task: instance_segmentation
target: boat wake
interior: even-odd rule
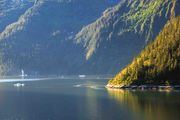
[[[78,87],[76,88],[84,87],[98,90],[103,89],[104,89],[104,86],[102,85],[97,85],[83,84],[75,84],[77,85],[73,85],[73,87]]]

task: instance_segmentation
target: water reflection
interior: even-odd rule
[[[117,90],[107,89],[109,97],[117,101],[117,103],[121,106],[128,107],[128,108],[133,114],[134,119],[138,119],[153,120],[178,120],[180,117],[180,105],[179,100],[180,102],[180,97],[178,93],[174,92],[170,93],[164,92],[163,93],[157,92],[145,92],[131,91]]]
[[[180,117],[179,111],[180,105],[180,93],[142,92],[120,91],[110,90],[106,91],[102,86],[107,83],[103,81],[91,80],[48,80],[46,81],[26,82],[26,86],[22,88],[18,89],[12,85],[14,83],[0,83],[0,120],[165,120],[169,119],[171,120],[175,120]],[[74,85],[80,85],[80,87],[74,87]]]
[[[98,107],[98,105],[97,94],[95,90],[88,88],[86,90],[86,101],[87,105],[86,103],[86,109],[88,113],[92,115],[93,119],[92,117],[92,120],[98,117],[99,112]]]

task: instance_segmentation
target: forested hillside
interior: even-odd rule
[[[142,41],[147,42],[154,38],[160,31],[166,22],[171,18],[172,18],[180,13],[179,6],[180,8],[180,1],[178,0],[121,0],[117,5],[106,10],[101,17],[94,22],[82,28],[82,29],[76,36],[76,42],[79,43],[83,44],[83,45],[86,49],[86,59],[88,59],[95,53],[100,49],[104,42],[108,41],[112,41],[118,40],[123,43],[119,46],[119,50],[123,49],[124,42],[128,41],[130,43],[134,44],[138,41],[140,45]],[[135,40],[127,41],[132,38],[131,37],[136,37],[136,39]],[[123,56],[121,57],[127,57],[125,56],[121,55]],[[133,36],[133,34],[137,35]]]
[[[105,9],[111,6],[113,6],[118,3],[105,0],[92,0],[88,1],[84,0],[0,0],[0,58],[2,62],[1,66],[7,65],[8,72],[1,69],[3,71],[8,75],[19,75],[22,68],[28,74],[34,75],[35,74],[41,75],[68,74],[95,74],[94,69],[89,67],[91,63],[96,63],[97,60],[90,63],[87,63],[84,57],[84,50],[79,45],[74,44],[73,37],[82,27],[96,20],[102,13]],[[97,73],[101,74],[105,73],[105,68],[103,72],[100,68]]]
[[[128,65],[119,73],[111,80],[110,80],[108,84],[109,86],[114,85],[121,86],[134,84],[138,85],[145,84],[162,84],[166,85],[173,84],[180,84],[180,32],[180,16],[178,16],[167,23],[164,28],[156,38],[156,39],[143,49],[141,53],[135,58],[134,59],[131,64]]]
[[[7,75],[19,75],[22,68],[28,74],[34,75],[71,74],[71,75],[78,74],[100,75],[109,74],[114,75],[131,62],[131,61],[144,47],[147,43],[155,38],[168,20],[180,14],[180,0],[92,0],[88,1],[84,0],[1,0],[0,5],[0,60],[4,69],[0,70]]]

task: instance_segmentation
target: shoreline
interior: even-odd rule
[[[157,91],[169,91],[180,90],[180,85],[171,85],[167,86],[163,85],[132,85],[128,86],[116,85],[106,85],[105,87],[108,89],[113,89],[128,90],[142,90]]]

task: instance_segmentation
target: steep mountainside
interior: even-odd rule
[[[179,15],[179,0],[88,0],[90,1],[84,0],[2,0],[0,3],[0,46],[2,66],[8,68],[5,72],[10,75],[15,74],[19,74],[21,69],[23,69],[29,74],[115,74],[132,60],[142,49],[145,45],[147,39],[150,40],[156,36],[169,18]]]
[[[88,1],[82,0],[27,0],[29,1],[21,0],[4,0],[0,2],[0,50],[2,54],[2,63],[8,65],[10,75],[18,73],[22,68],[29,74],[77,74],[85,72],[88,74],[89,70],[83,69],[89,66],[84,58],[84,50],[73,42],[73,37],[83,26],[88,24],[97,19],[106,8],[117,3],[114,2],[110,2],[106,0],[92,0]]]
[[[180,9],[178,9],[180,6],[180,1],[178,0],[148,0],[122,0],[115,6],[107,9],[99,19],[88,25],[83,27],[75,36],[76,43],[81,45],[85,49],[87,62],[89,65],[88,69],[93,70],[96,74],[98,71],[102,71],[106,70],[104,73],[114,74],[131,62],[131,61],[144,47],[148,43],[156,37],[168,20],[180,14]]]
[[[77,43],[82,43],[83,45],[86,49],[86,59],[88,59],[99,49],[101,49],[102,44],[107,41],[119,40],[121,42],[125,42],[134,37],[132,34],[136,33],[139,35],[136,38],[141,41],[141,40],[145,42],[144,43],[152,39],[156,36],[167,21],[169,19],[179,14],[180,14],[180,10],[178,9],[180,6],[180,1],[178,0],[122,0],[119,4],[106,10],[100,18],[91,24],[82,28],[82,30],[76,35],[76,39]],[[119,50],[120,52],[122,47],[123,49],[123,46],[119,46]],[[137,40],[131,41],[134,45],[134,42]],[[121,57],[126,57],[122,55]],[[122,37],[125,36],[125,39]]]
[[[114,85],[121,86],[134,84],[138,85],[145,84],[180,84],[180,32],[180,16],[178,16],[178,17],[171,20],[166,24],[164,28],[156,38],[155,41],[151,42],[148,46],[144,48],[142,52],[135,58],[134,59],[131,64],[130,64],[126,67],[111,80],[109,81],[108,85],[111,86],[116,86]]]

